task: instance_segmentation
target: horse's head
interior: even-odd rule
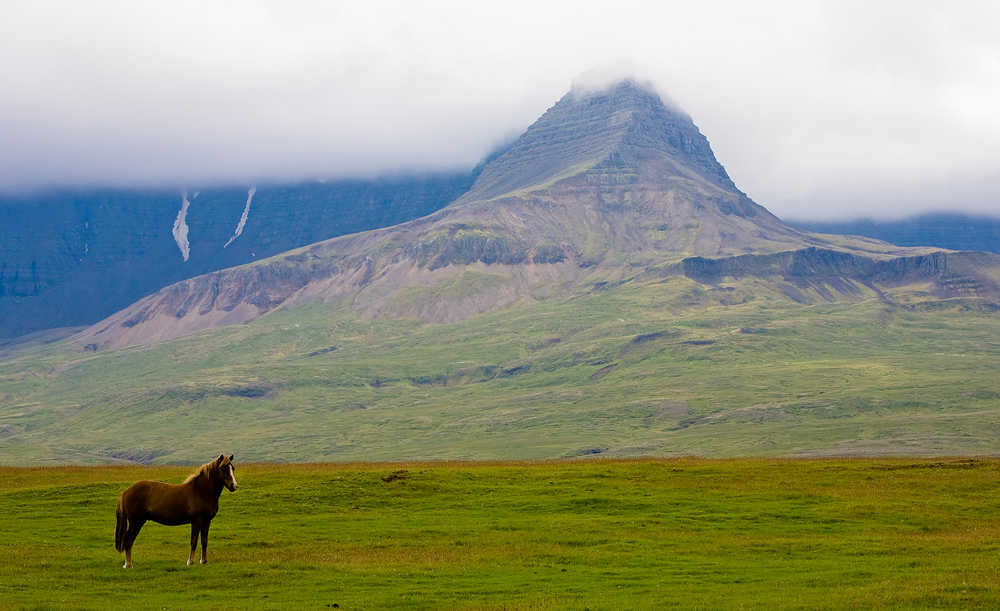
[[[225,487],[232,492],[234,492],[238,485],[235,477],[233,461],[234,455],[227,457],[222,453],[217,459],[219,474]]]

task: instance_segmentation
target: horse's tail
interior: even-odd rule
[[[118,498],[116,510],[116,518],[117,520],[115,532],[115,544],[116,550],[120,553],[124,551],[125,536],[128,528],[128,520],[125,510],[124,501],[125,491]]]

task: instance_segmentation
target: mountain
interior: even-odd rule
[[[508,151],[488,164],[467,193],[439,212],[398,226],[334,239],[248,266],[212,273],[168,287],[91,328],[81,336],[85,343],[104,348],[163,339],[214,326],[246,322],[278,307],[292,307],[318,298],[328,302],[352,293],[354,310],[369,316],[409,317],[442,323],[564,293],[577,286],[605,284],[632,272],[692,255],[713,256],[779,251],[812,246],[820,243],[783,223],[737,189],[688,115],[665,105],[654,91],[631,80],[602,91],[571,91],[534,123]]]
[[[942,297],[957,294],[957,287],[982,296],[998,295],[996,283],[990,273],[953,274],[943,253],[932,262],[921,258],[931,252],[901,249],[875,240],[826,238],[793,229],[737,189],[688,115],[663,103],[655,90],[629,79],[601,91],[572,90],[529,127],[509,150],[486,165],[468,192],[442,210],[401,225],[332,239],[248,266],[212,273],[172,285],[88,329],[78,339],[97,350],[167,339],[206,328],[247,322],[275,309],[348,298],[353,310],[364,317],[415,318],[434,323],[451,322],[525,303],[594,290],[635,278],[697,272],[700,258],[762,257],[781,252],[803,250],[802,254],[785,259],[788,269],[742,261],[733,265],[765,269],[796,300],[858,299],[915,281],[911,272],[900,275],[883,270],[925,270],[919,281],[939,285],[932,293]],[[901,256],[917,257],[895,265],[878,262]]]
[[[643,84],[627,81],[600,91],[573,90],[554,105],[505,152],[489,162],[464,194],[436,212],[396,225],[328,239],[261,260],[187,279],[164,288],[67,340],[0,351],[0,463],[197,461],[223,444],[245,460],[491,459],[699,454],[715,456],[887,454],[974,455],[995,452],[1000,398],[994,374],[1000,328],[1000,255],[897,246],[875,239],[806,233],[786,225],[738,191],[691,120]]]
[[[122,190],[70,191],[0,198],[0,338],[11,338],[52,328],[90,325],[172,283],[214,271],[243,264],[332,237],[397,224],[438,210],[468,190],[481,168],[474,171],[356,180],[203,189],[199,192]]]
[[[1000,254],[1000,218],[985,216],[974,216],[959,214],[938,214],[923,215],[891,221],[879,221],[864,219],[837,222],[803,221],[789,222],[793,226],[804,231],[819,233],[863,236],[902,246],[929,246],[953,250],[982,251]]]

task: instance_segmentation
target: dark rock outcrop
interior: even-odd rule
[[[686,258],[680,263],[684,275],[699,282],[716,285],[725,279],[778,277],[800,288],[813,288],[824,291],[829,287],[848,295],[857,293],[857,289],[849,281],[856,281],[878,292],[886,288],[921,283],[929,283],[934,286],[937,297],[945,298],[972,296],[1000,299],[1000,283],[984,270],[1000,268],[1000,256],[979,252],[935,253],[879,259],[861,254],[815,248],[801,250],[759,255],[746,255],[714,259],[699,257]]]

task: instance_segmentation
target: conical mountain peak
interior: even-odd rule
[[[809,238],[784,224],[737,189],[688,115],[663,101],[653,89],[628,78],[598,89],[574,88],[531,125],[509,151],[487,164],[469,193],[437,212],[397,226],[334,238],[275,259],[199,277],[167,288],[92,328],[81,339],[103,346],[124,345],[171,337],[203,328],[251,320],[279,306],[289,308],[319,299],[328,303],[350,296],[351,308],[364,315],[448,322],[507,307],[519,301],[544,299],[631,277],[637,273],[674,273],[684,257],[774,253],[813,245]]]
[[[600,89],[590,89],[584,86],[575,87],[526,130],[510,150],[487,166],[471,190],[458,201],[489,199],[548,182],[600,163],[625,164],[655,154],[664,154],[713,185],[734,193],[740,193],[715,156],[708,142],[687,114],[672,104],[667,105],[650,85],[631,79],[626,79]]]

